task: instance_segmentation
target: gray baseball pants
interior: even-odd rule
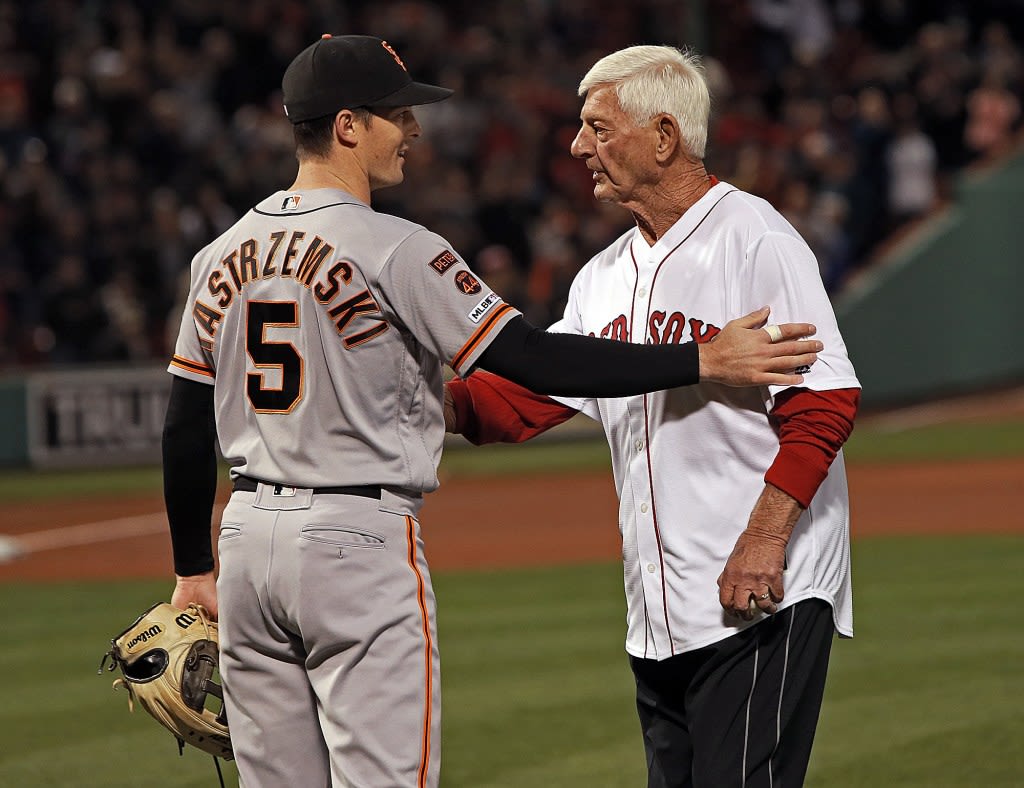
[[[218,549],[221,570],[217,580],[222,674],[228,720],[241,783],[248,788],[347,786],[362,788],[431,788],[438,784],[440,768],[440,676],[435,624],[435,601],[416,518],[421,498],[382,490],[381,499],[324,493],[260,483],[255,492],[234,492],[223,514]]]

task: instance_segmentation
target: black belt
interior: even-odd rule
[[[361,486],[341,486],[319,487],[311,489],[314,495],[323,494],[330,494],[359,496],[377,499],[381,499],[381,486],[363,485]],[[240,475],[233,480],[233,491],[256,492],[259,483],[273,486],[278,492],[282,489],[291,487],[291,485],[284,485],[273,482],[267,482]]]

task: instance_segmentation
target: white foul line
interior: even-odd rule
[[[0,564],[14,559],[22,555],[24,552],[15,539],[11,537],[4,536],[0,536]]]
[[[119,540],[139,536],[146,536],[169,532],[165,512],[159,512],[49,529],[15,536],[0,534],[0,562],[20,555]]]
[[[14,539],[24,552],[38,552],[75,546],[79,546],[143,535],[149,535],[168,531],[165,513],[155,513],[43,530],[7,538]]]

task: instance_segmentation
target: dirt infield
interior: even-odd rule
[[[426,500],[421,518],[428,558],[434,570],[541,565],[616,559],[620,552],[616,521],[617,501],[608,471],[587,474],[449,480]],[[170,577],[171,561],[160,495],[102,499],[40,501],[5,506],[4,533],[22,538],[31,551],[0,565],[0,581]],[[883,534],[952,533],[1024,533],[1024,519],[1020,515],[1024,477],[1024,458],[966,462],[848,466],[854,538]]]

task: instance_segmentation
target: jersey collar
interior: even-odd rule
[[[659,262],[689,236],[704,219],[722,196],[736,187],[711,176],[712,187],[679,218],[653,246],[649,246],[638,230],[634,230],[633,253],[638,260],[649,260],[653,262]]]
[[[304,214],[334,205],[347,204],[369,207],[366,203],[344,190],[333,188],[284,191],[277,192],[265,199],[255,206],[255,211],[262,214],[286,216]]]

